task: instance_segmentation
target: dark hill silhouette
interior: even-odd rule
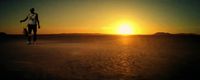
[[[171,33],[163,32],[158,32],[153,35],[160,36],[164,36],[173,35]]]
[[[0,36],[3,36],[8,35],[4,32],[0,32]]]
[[[7,35],[5,32],[0,32],[0,40],[4,39]]]

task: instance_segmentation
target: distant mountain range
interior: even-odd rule
[[[157,36],[167,36],[174,35],[178,35],[185,36],[183,35],[190,36],[191,35],[196,36],[200,36],[199,34],[189,33],[181,33],[173,34],[166,32],[158,32],[152,35]],[[94,33],[61,33],[59,34],[39,34],[42,35],[114,35],[112,34],[108,34]],[[8,34],[4,32],[0,32],[0,38],[3,37],[4,37],[8,35],[21,35],[19,34]],[[139,35],[140,35],[140,34],[139,33]],[[141,35],[142,35],[142,34],[141,33]]]
[[[165,32],[158,32],[152,35],[161,36],[165,36],[176,35],[180,35],[184,36],[184,35],[188,36],[192,35],[195,36],[196,34],[196,36],[200,34],[188,33],[181,33],[173,34]]]

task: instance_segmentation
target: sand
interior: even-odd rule
[[[40,36],[36,44],[32,45],[27,45],[22,37],[11,37],[0,42],[0,52],[1,76],[2,80],[10,79],[15,80],[190,80],[199,79],[198,74],[200,66],[200,42],[199,44],[200,38],[198,37],[188,37],[166,36],[164,37],[146,36],[94,36],[74,35],[57,36]]]

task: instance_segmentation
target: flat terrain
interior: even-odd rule
[[[200,37],[198,36],[137,36],[112,36],[78,35],[49,35],[44,36],[39,36],[39,39],[37,43],[33,45],[29,45],[25,44],[25,40],[20,36],[11,36],[1,40],[0,43],[0,71],[1,75],[0,80],[198,80],[200,71]]]

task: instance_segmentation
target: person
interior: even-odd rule
[[[32,42],[31,41],[33,40],[33,44],[36,42],[37,38],[37,25],[40,30],[40,25],[38,15],[39,14],[35,13],[35,9],[33,8],[31,8],[30,11],[30,13],[28,14],[24,20],[20,20],[20,23],[24,22],[28,20],[28,25],[27,23],[28,31],[28,39],[27,44],[31,44]],[[32,37],[32,33],[33,31],[33,35]]]

